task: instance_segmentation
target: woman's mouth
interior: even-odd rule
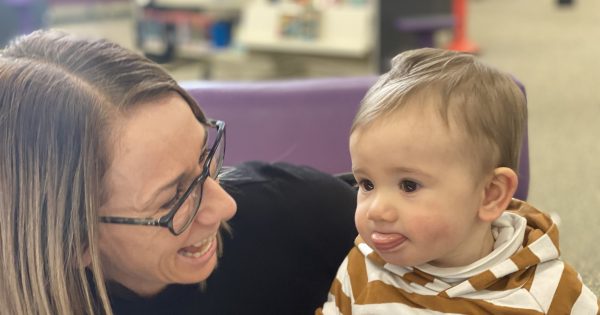
[[[405,236],[399,233],[387,233],[373,232],[371,235],[371,240],[375,249],[381,252],[391,251],[405,242],[407,239]]]
[[[177,252],[183,256],[193,258],[198,258],[204,255],[210,251],[213,247],[216,237],[216,233],[194,244],[181,249]]]

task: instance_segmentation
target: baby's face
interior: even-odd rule
[[[483,184],[476,178],[473,166],[474,159],[464,152],[466,146],[455,126],[448,127],[431,106],[407,106],[394,114],[353,132],[350,138],[350,150],[354,174],[359,185],[355,218],[357,228],[363,240],[387,262],[402,266],[413,266],[428,263],[441,267],[446,267],[466,265],[480,258],[485,225],[477,218],[484,194]]]

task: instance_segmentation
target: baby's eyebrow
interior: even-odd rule
[[[395,167],[391,169],[391,170],[396,173],[412,174],[432,178],[433,176],[428,173],[425,172],[418,169],[407,167]]]
[[[355,173],[360,173],[362,172],[362,168],[352,165],[351,170],[352,173],[357,174]]]

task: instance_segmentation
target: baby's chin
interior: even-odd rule
[[[376,251],[378,254],[386,263],[402,267],[413,267],[417,266],[422,265],[429,262],[426,260],[419,260],[412,258],[407,258],[403,256],[393,255],[389,253],[381,253]]]
[[[414,249],[409,239],[398,246],[388,249],[384,250],[380,250],[377,248],[369,241],[369,245],[374,251],[383,261],[383,262],[397,266],[406,267],[412,267],[419,266],[425,264],[431,263],[436,257],[424,257],[419,255],[420,251]]]

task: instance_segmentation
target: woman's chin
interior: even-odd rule
[[[192,262],[187,256],[183,260],[183,264],[179,264],[178,273],[180,275],[179,279],[176,283],[183,284],[189,284],[198,283],[203,281],[207,279],[212,273],[216,267],[217,263],[217,255],[215,254],[200,263],[192,258]]]

